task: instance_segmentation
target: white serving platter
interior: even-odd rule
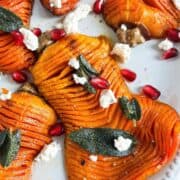
[[[171,60],[167,61],[161,59],[161,53],[157,46],[159,41],[155,40],[152,40],[138,46],[132,50],[131,58],[125,64],[121,65],[130,69],[134,70],[137,74],[137,80],[132,83],[127,84],[133,92],[139,93],[140,87],[146,84],[150,84],[156,87],[160,90],[162,94],[160,100],[171,105],[180,113],[180,80],[179,82],[180,74],[180,54],[178,57]],[[35,164],[32,169],[32,180],[67,180],[65,171],[63,153],[63,137],[59,138],[61,146],[61,152],[53,159],[48,163],[43,163]],[[88,17],[80,22],[79,25],[80,32],[86,34],[94,36],[105,35],[112,39],[113,42],[117,41],[116,35],[114,33],[104,22],[101,16],[96,15],[91,13]],[[35,1],[31,23],[31,27],[39,27],[44,30],[50,29],[61,19],[58,17],[52,16],[49,12],[42,7],[39,0],[35,0]],[[157,174],[149,179],[154,180],[180,180],[180,172],[177,170],[180,169],[180,159],[179,152],[171,163]],[[14,82],[8,75],[7,75],[0,78],[0,88],[5,87],[12,91],[15,91],[19,85]],[[94,0],[81,0],[81,2],[87,3],[91,5],[93,4]],[[175,46],[180,50],[180,45]]]

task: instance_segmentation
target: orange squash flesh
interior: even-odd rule
[[[48,135],[48,130],[50,126],[54,124],[56,120],[56,116],[54,112],[43,100],[36,96],[26,92],[18,92],[14,93],[11,99],[7,101],[0,101],[0,131],[6,128],[11,129],[20,129],[22,135],[21,140],[21,146],[17,156],[15,160],[11,162],[10,167],[4,168],[0,165],[0,179],[7,180],[26,180],[30,179],[32,162],[34,158],[40,151],[44,145],[50,143],[51,139]]]
[[[63,15],[74,9],[79,1],[80,0],[62,0],[62,6],[61,8],[51,7],[50,2],[50,0],[41,0],[42,5],[49,10],[55,15]]]
[[[120,24],[125,23],[141,24],[145,26],[150,32],[152,36],[156,38],[160,38],[164,36],[166,30],[172,28],[176,28],[178,25],[177,21],[168,13],[162,11],[157,8],[145,4],[143,0],[106,0],[104,4],[104,10],[103,14],[106,21],[109,25],[116,29],[119,28]]]
[[[2,72],[6,72],[10,73],[16,71],[26,68],[27,68],[34,62],[35,58],[33,53],[28,50],[25,46],[17,46],[14,41],[12,36],[8,33],[6,33],[0,32],[0,71]],[[10,10],[20,17],[23,21],[24,25],[27,26],[29,25],[32,8],[33,2],[32,0],[9,0],[3,1],[5,0],[0,0],[0,6],[1,6]]]
[[[98,161],[94,162],[88,159],[90,154],[68,139],[65,140],[65,148],[66,166],[69,179],[81,180],[85,178],[89,180],[113,180],[133,180],[137,179],[142,180],[160,170],[165,164],[171,160],[178,147],[180,128],[180,118],[174,109],[165,104],[151,100],[147,98],[133,95],[128,89],[123,79],[120,74],[120,70],[118,65],[109,55],[111,48],[109,41],[104,37],[100,36],[98,38],[78,34],[68,36],[52,45],[47,48],[40,57],[32,69],[34,80],[40,91],[51,105],[53,106],[64,123],[67,134],[81,127],[95,128],[96,127],[107,127],[125,130],[133,134],[138,139],[139,143],[133,155],[121,158],[98,156]],[[120,97],[125,96],[129,98],[136,97],[140,104],[142,109],[142,118],[137,124],[137,128],[134,128],[131,120],[127,120],[123,114],[119,105],[115,104],[111,105],[108,109],[101,108],[99,104],[99,90],[96,95],[90,94],[79,85],[75,84],[72,78],[73,69],[67,65],[70,58],[75,57],[81,54],[87,59],[97,71],[101,72],[101,76],[109,81],[110,85],[110,89],[114,92],[116,97]]]

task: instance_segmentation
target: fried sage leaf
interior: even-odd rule
[[[137,100],[134,97],[132,100],[128,100],[127,98],[123,96],[124,97],[119,98],[119,103],[121,107],[123,112],[128,119],[132,120],[136,120],[136,121],[140,120],[141,116],[141,108]]]
[[[6,129],[0,132],[0,148],[2,146],[6,138],[8,131]]]
[[[106,128],[83,128],[76,131],[72,132],[69,136],[70,139],[84,149],[93,154],[109,156],[115,156],[119,157],[126,156],[132,153],[137,143],[136,139],[130,134],[128,132],[121,130]],[[122,137],[130,139],[132,140],[132,143],[130,147],[125,151],[121,151],[117,150],[114,146],[114,139],[116,139],[120,136],[124,136]]]
[[[4,167],[8,167],[11,163],[16,157],[20,147],[21,135],[20,130],[10,131],[9,129],[8,131],[4,142],[0,148],[0,164]]]
[[[5,32],[10,32],[14,30],[16,30],[23,26],[23,23],[21,19],[16,15],[12,12],[2,7],[0,7],[0,30],[4,31]]]

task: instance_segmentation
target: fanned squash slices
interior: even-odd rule
[[[61,7],[59,8],[52,4],[51,1],[52,0],[41,0],[42,5],[55,15],[63,15],[74,9],[79,1],[80,0],[62,0]]]
[[[142,25],[147,28],[150,32],[152,37],[156,38],[160,38],[164,36],[167,29],[176,28],[177,28],[178,24],[177,21],[177,17],[176,19],[171,15],[165,11],[160,10],[159,7],[157,8],[151,6],[147,4],[142,0],[106,0],[104,4],[104,13],[103,11],[104,17],[106,22],[115,29],[119,28],[120,24],[125,23],[131,23],[139,25]]]
[[[32,70],[35,83],[38,87],[40,92],[55,109],[64,123],[67,134],[77,129],[84,127],[90,128],[105,127],[125,130],[131,133],[138,139],[139,143],[136,148],[134,154],[124,157],[114,157],[98,156],[97,162],[94,162],[89,159],[89,153],[73,142],[67,137],[65,141],[65,148],[66,166],[69,180],[82,180],[83,178],[89,180],[133,180],[137,179],[142,180],[160,170],[165,164],[171,160],[178,146],[180,129],[180,118],[174,109],[167,105],[159,102],[153,101],[145,97],[132,95],[128,89],[124,81],[119,72],[119,67],[115,61],[109,55],[111,48],[109,41],[104,37],[100,36],[98,38],[77,34],[75,35],[70,35],[50,46],[45,50],[36,63]],[[137,127],[134,128],[131,120],[129,120],[124,116],[118,103],[112,105],[107,109],[101,108],[99,104],[99,91],[95,94],[89,94],[82,86],[75,84],[72,78],[73,69],[67,65],[70,58],[79,56],[81,53],[97,71],[101,73],[101,77],[107,79],[110,84],[110,89],[114,92],[116,97],[120,97],[125,96],[130,98],[134,96],[138,101],[142,110],[142,118],[137,123]]]
[[[12,36],[8,33],[6,33],[0,32],[0,71],[5,72],[11,73],[12,72],[23,69],[28,67],[34,62],[35,58],[33,54],[33,53],[28,50],[27,50],[25,46],[17,46],[14,41]],[[24,25],[28,26],[30,21],[31,12],[32,10],[33,0],[0,0],[0,6],[10,10],[20,17],[23,21]]]
[[[0,165],[0,180],[26,180],[30,179],[31,171],[31,166],[34,158],[40,151],[44,145],[50,143],[51,139],[48,135],[48,130],[51,125],[55,123],[56,120],[56,116],[54,112],[43,100],[36,96],[27,92],[22,92],[22,91],[13,94],[11,99],[7,101],[0,101],[0,132],[4,129],[9,129],[14,130],[19,129],[21,132],[21,145],[20,149],[16,158],[8,167],[4,168]]]

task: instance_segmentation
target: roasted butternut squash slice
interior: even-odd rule
[[[0,71],[9,73],[29,67],[34,61],[35,59],[34,54],[28,50],[27,50],[25,46],[17,46],[14,41],[12,36],[8,33],[6,33],[0,32]],[[20,17],[23,21],[24,25],[28,26],[29,24],[32,9],[33,1],[31,0],[14,0],[16,1],[9,0],[3,1],[5,0],[0,0],[0,6],[10,10]]]
[[[52,3],[51,4],[51,0],[41,0],[42,5],[55,15],[62,15],[67,13],[75,8],[77,3],[78,3],[79,0],[62,0],[61,7],[55,7],[57,6]]]
[[[56,119],[56,116],[54,112],[42,99],[35,95],[31,94],[27,92],[15,92],[10,100],[4,101],[0,100],[0,132],[4,129],[9,129],[13,130],[19,129],[21,132],[21,145],[20,149],[16,158],[8,167],[4,168],[0,165],[0,179],[7,180],[25,180],[30,179],[31,168],[32,162],[34,158],[40,151],[43,146],[51,141],[51,139],[48,135],[48,130],[51,125],[55,123]]]
[[[109,180],[127,180],[144,179],[148,176],[153,174],[161,169],[165,164],[171,160],[178,146],[180,129],[180,118],[174,109],[165,104],[154,101],[144,97],[133,95],[128,89],[124,81],[119,72],[119,67],[109,54],[111,50],[111,46],[109,42],[106,38],[101,36],[97,38],[78,34],[79,35],[70,35],[50,46],[45,50],[33,68],[32,73],[36,84],[39,90],[51,105],[53,106],[64,123],[67,134],[77,129],[84,127],[90,128],[105,127],[125,130],[131,133],[138,139],[139,143],[134,154],[126,157],[114,157],[98,156],[98,162],[89,161],[89,153],[82,149],[67,138],[65,142],[65,147],[66,165],[69,179],[75,179],[79,180],[85,178],[89,180],[97,179],[102,180],[106,179]],[[80,85],[75,84],[72,78],[73,69],[68,66],[69,59],[82,54],[97,71],[101,73],[101,77],[107,79],[110,84],[110,89],[114,92],[116,97],[120,97],[125,96],[129,98],[134,97],[139,101],[142,111],[142,118],[137,123],[137,127],[133,128],[133,123],[125,117],[118,103],[112,105],[106,109],[100,107],[99,102],[100,90],[95,94],[90,94]]]
[[[108,24],[114,28],[117,29],[119,28],[120,24],[125,23],[131,23],[139,25],[139,24],[142,25],[147,28],[150,32],[152,37],[159,38],[160,38],[164,35],[166,30],[172,28],[176,28],[178,24],[176,19],[173,18],[169,13],[163,12],[163,11],[159,9],[146,4],[143,0],[106,0],[104,4],[104,17],[107,23]]]

